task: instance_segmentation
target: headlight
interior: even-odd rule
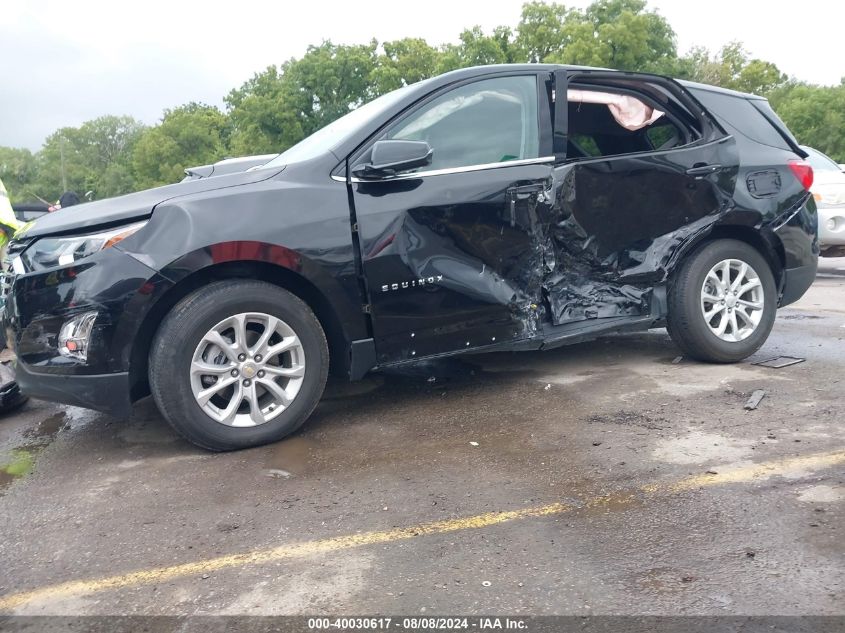
[[[20,256],[24,269],[29,272],[68,265],[114,245],[133,234],[146,225],[147,220],[96,233],[50,238],[41,238],[23,252]]]

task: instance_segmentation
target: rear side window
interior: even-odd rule
[[[742,135],[758,143],[784,150],[793,151],[793,149],[784,137],[766,117],[747,99],[725,94],[716,93],[706,90],[694,90],[695,96],[710,112],[723,122],[729,125]]]
[[[630,92],[615,92],[609,85],[607,89],[592,89],[570,88],[567,95],[568,103],[568,131],[567,157],[571,160],[616,156],[676,148],[688,144],[691,134],[675,124],[677,119]]]
[[[768,101],[764,100],[755,100],[751,103],[755,108],[763,113],[765,117],[774,122],[774,123],[779,129],[793,144],[797,146],[798,142],[792,134],[784,122],[782,121],[771,107]]]

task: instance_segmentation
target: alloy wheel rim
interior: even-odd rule
[[[751,336],[760,324],[764,310],[764,291],[759,275],[748,263],[738,259],[725,259],[714,265],[707,274],[701,288],[701,309],[705,322],[713,335],[726,342],[739,342]]]
[[[268,423],[291,405],[301,388],[306,370],[304,349],[298,335],[287,323],[269,314],[254,312],[234,314],[219,322],[203,336],[196,348],[190,366],[190,383],[195,400],[205,414],[218,423],[234,427],[250,427]]]

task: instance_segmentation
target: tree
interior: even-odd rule
[[[36,176],[36,158],[30,150],[0,146],[0,179],[4,184],[13,203],[21,202],[33,197],[30,191],[32,183]]]
[[[491,35],[486,35],[478,25],[470,29],[465,29],[460,35],[460,44],[449,44],[442,47],[442,54],[437,70],[438,74],[460,68],[489,64],[513,63],[517,60],[516,56],[517,52],[512,44],[513,36],[512,30],[508,27],[497,27]]]
[[[794,82],[780,86],[769,95],[770,103],[800,142],[818,149],[840,163],[845,162],[845,79],[837,86],[817,86],[804,83]]]
[[[122,194],[133,190],[131,171],[131,156],[133,148],[144,128],[141,123],[129,116],[113,116],[109,115],[85,122],[79,128],[67,127],[59,130],[47,138],[36,159],[37,174],[31,185],[32,193],[49,200],[56,200],[65,189],[74,190],[81,196],[90,191],[98,198]]]
[[[302,124],[294,108],[286,106],[286,91],[290,89],[284,82],[279,68],[272,66],[255,75],[240,88],[230,92],[226,98],[232,130],[230,140],[230,150],[234,156],[280,152],[302,139],[304,135]]]
[[[377,42],[373,41],[367,45],[349,46],[335,45],[328,41],[318,46],[311,46],[302,58],[289,60],[279,68],[270,67],[227,96],[226,100],[233,126],[232,148],[238,153],[255,153],[259,151],[282,151],[304,137],[323,127],[376,95],[371,77],[376,61]]]
[[[554,2],[550,3],[534,1],[523,4],[520,21],[516,30],[515,48],[519,51],[520,61],[535,63],[544,62],[553,55],[560,55],[567,42],[567,34],[564,29],[564,25],[572,19],[573,11],[567,10],[565,6]]]
[[[35,194],[54,201],[65,187],[103,197],[179,180],[185,167],[212,162],[225,156],[280,152],[370,99],[446,71],[481,64],[542,62],[575,64],[660,73],[767,96],[798,138],[841,160],[845,159],[845,85],[824,88],[788,79],[773,63],[752,57],[740,42],[730,42],[714,53],[698,46],[679,58],[673,30],[665,18],[647,6],[646,0],[595,0],[584,9],[570,8],[555,1],[533,0],[524,3],[516,26],[502,25],[487,33],[477,26],[461,31],[458,42],[435,46],[417,37],[379,43],[375,40],[359,45],[336,45],[329,41],[308,48],[304,55],[264,69],[225,97],[226,113],[214,107],[193,103],[165,112],[159,125],[147,129],[130,117],[105,116],[51,133],[39,152],[0,147],[0,175],[16,202]]]
[[[722,47],[716,56],[712,56],[707,49],[696,47],[676,63],[677,76],[701,82],[750,93],[764,95],[786,82],[787,78],[774,64],[758,59],[752,59],[740,42],[733,41]]]
[[[429,78],[437,74],[438,66],[442,55],[441,51],[427,44],[425,40],[418,38],[407,38],[403,39],[382,43],[382,51],[375,60],[375,66],[370,74],[374,93],[380,95],[410,84]]]
[[[226,156],[226,137],[228,130],[228,118],[215,107],[197,103],[190,103],[171,110],[166,110],[160,124],[145,130],[135,144],[132,160],[135,188],[140,189],[176,182],[182,179],[184,168],[214,162]]]
[[[588,6],[583,13],[574,10],[566,15],[561,32],[565,45],[562,51],[550,55],[550,60],[562,63],[598,66],[626,70],[661,72],[670,67],[676,58],[675,34],[667,20],[654,11],[647,11],[645,0],[598,0]]]

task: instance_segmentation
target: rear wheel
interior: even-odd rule
[[[319,401],[325,385],[328,367],[328,351],[325,335],[313,312],[296,296],[271,284],[255,281],[234,280],[212,283],[187,296],[172,309],[159,328],[150,352],[150,384],[153,395],[162,413],[171,425],[188,440],[209,450],[230,450],[263,444],[281,439],[301,426]]]
[[[777,306],[776,285],[770,268],[764,257],[754,248],[743,242],[728,239],[710,242],[697,250],[682,264],[671,285],[669,295],[668,331],[675,342],[687,355],[700,360],[723,363],[740,361],[757,351],[767,339],[774,322]]]

